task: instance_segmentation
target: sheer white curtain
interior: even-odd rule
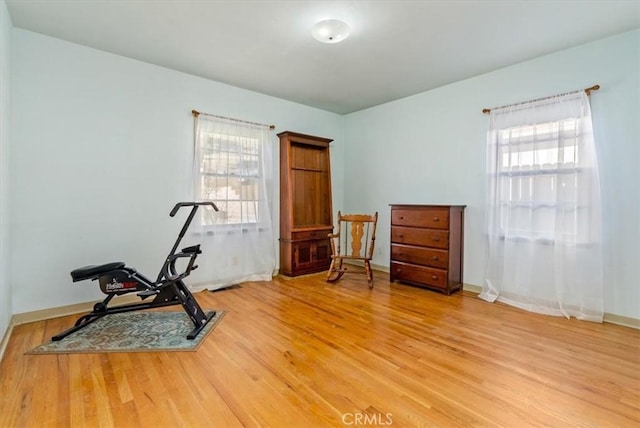
[[[488,258],[481,298],[490,301],[498,300],[529,311],[601,322],[603,318],[603,296],[601,209],[600,188],[589,101],[583,90],[542,100],[491,110],[487,140],[488,210],[487,232]]]
[[[194,223],[195,236],[191,237],[195,243],[200,243],[203,253],[198,260],[199,268],[193,273],[194,281],[211,290],[225,287],[247,281],[265,281],[271,279],[275,268],[275,244],[271,216],[273,176],[272,137],[269,127],[201,114],[195,118],[195,135],[193,177],[193,199],[197,201],[213,201],[220,210],[215,212],[207,207],[200,208],[198,219]]]

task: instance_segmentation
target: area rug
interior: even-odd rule
[[[25,353],[28,354],[88,353],[127,352],[178,351],[195,351],[223,317],[225,311],[217,310],[214,316],[200,333],[192,340],[187,339],[187,335],[193,330],[194,326],[186,313],[182,312],[155,311],[122,313],[109,315],[99,319],[59,341],[50,341]]]

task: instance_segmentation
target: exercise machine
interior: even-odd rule
[[[215,311],[204,313],[192,294],[183,281],[197,266],[194,261],[201,252],[199,244],[183,248],[176,252],[199,207],[209,206],[218,212],[217,206],[212,202],[180,202],[175,205],[169,215],[173,218],[182,207],[191,207],[191,210],[170,252],[166,258],[155,281],[152,281],[134,269],[126,266],[124,262],[113,262],[100,265],[91,265],[72,270],[71,275],[73,282],[88,280],[98,280],[100,289],[107,297],[102,301],[95,304],[92,312],[82,316],[77,320],[74,326],[52,337],[52,341],[58,341],[93,322],[107,315],[180,304],[194,324],[194,329],[187,335],[187,339],[191,340],[195,338],[215,315]],[[109,307],[109,303],[113,297],[134,292],[144,301],[149,298],[154,298],[150,301]],[[180,259],[186,266],[182,272],[178,272],[176,264]]]

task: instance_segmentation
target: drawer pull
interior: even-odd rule
[[[432,280],[436,280],[439,278],[435,275],[432,275]]]
[[[431,260],[432,259],[434,261],[438,261],[439,259],[439,257],[437,256],[432,256]]]
[[[435,242],[437,242],[441,239],[438,237],[432,237],[432,241]]]
[[[400,237],[398,238],[402,238],[405,236],[402,234],[397,235]]]
[[[433,221],[435,222],[439,222],[440,221],[439,217],[433,217]]]
[[[404,220],[404,216],[400,216],[399,218],[400,220]]]

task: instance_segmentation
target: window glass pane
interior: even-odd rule
[[[579,234],[576,212],[580,189],[587,188],[579,182],[584,179],[581,170],[580,148],[577,143],[580,130],[576,119],[571,119],[503,129],[498,132],[498,195],[500,199],[500,224],[504,227],[508,226],[512,233],[525,237],[552,239],[555,228],[562,224],[569,234]],[[561,199],[562,207],[558,206]]]
[[[208,215],[202,219],[204,225],[251,223],[258,221],[257,203],[259,198],[260,161],[260,147],[257,139],[223,134],[211,133],[208,138],[204,139],[201,149],[200,170],[200,195],[202,199],[214,201],[220,210],[215,216]]]

